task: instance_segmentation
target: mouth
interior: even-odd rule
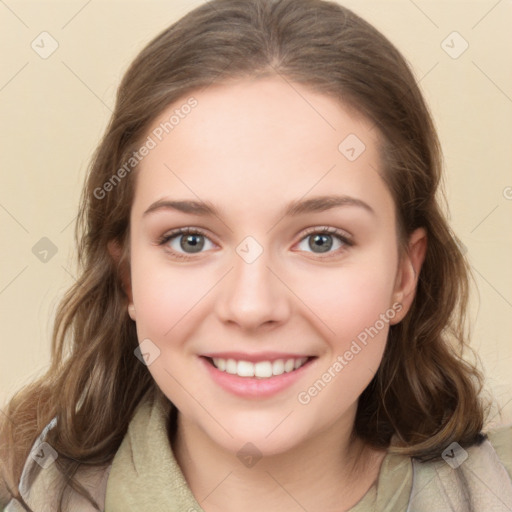
[[[212,366],[221,372],[245,378],[266,379],[270,379],[286,373],[293,373],[311,362],[317,356],[312,356],[285,358],[270,360],[265,360],[254,362],[240,359],[200,356],[204,359]]]

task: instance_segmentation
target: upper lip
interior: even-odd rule
[[[314,357],[310,355],[298,354],[294,353],[274,352],[245,353],[241,352],[218,352],[216,353],[210,353],[202,354],[203,357],[214,358],[228,359],[241,360],[250,362],[269,361],[273,361],[281,359],[287,360],[288,359],[297,359]]]

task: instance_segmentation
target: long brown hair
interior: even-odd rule
[[[129,272],[129,218],[135,183],[135,168],[102,194],[98,192],[129,159],[145,136],[150,124],[167,106],[213,83],[221,83],[234,78],[275,75],[335,97],[371,120],[380,136],[386,181],[395,201],[402,243],[416,227],[425,227],[429,243],[413,306],[403,321],[391,328],[382,362],[371,383],[360,396],[354,431],[369,444],[426,460],[437,456],[455,439],[464,447],[481,441],[485,412],[480,396],[483,378],[476,366],[463,359],[463,351],[468,348],[465,317],[468,297],[468,266],[440,206],[439,190],[443,157],[431,116],[413,75],[402,55],[379,31],[351,11],[335,3],[318,0],[211,0],[166,29],[145,47],[130,66],[119,87],[114,113],[91,163],[81,200],[75,234],[78,260],[78,279],[61,301],[54,324],[51,366],[44,376],[19,391],[9,402],[1,429],[3,479],[11,495],[19,496],[17,487],[23,464],[37,435],[54,416],[58,425],[48,433],[47,442],[59,453],[56,463],[71,486],[87,497],[88,493],[72,478],[81,464],[104,465],[113,459],[136,407],[146,393],[159,392],[148,370],[133,354],[138,344],[135,325],[127,313],[127,298],[121,283],[122,272]],[[106,248],[114,241],[123,254],[117,265]]]

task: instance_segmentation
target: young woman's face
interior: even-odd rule
[[[274,78],[212,86],[194,94],[186,107],[188,97],[166,109],[147,133],[149,151],[140,164],[131,219],[131,294],[139,341],[149,363],[148,368],[161,390],[178,407],[183,422],[220,446],[235,452],[250,441],[263,454],[281,453],[321,433],[353,424],[358,398],[379,368],[390,326],[405,316],[402,295],[394,202],[382,178],[375,128],[334,100],[302,86]],[[190,233],[173,233],[186,227]]]

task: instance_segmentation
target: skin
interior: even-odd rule
[[[382,178],[376,129],[357,113],[329,97],[276,77],[214,85],[194,94],[199,105],[143,159],[139,167],[130,221],[131,268],[124,284],[140,342],[148,337],[161,351],[148,368],[160,388],[179,410],[177,437],[172,447],[187,481],[205,511],[347,510],[360,500],[377,477],[385,451],[373,450],[358,439],[350,440],[358,398],[376,372],[381,361],[389,328],[389,323],[307,404],[298,403],[297,394],[308,389],[350,346],[351,342],[397,302],[403,306],[390,323],[400,322],[411,306],[426,247],[426,233],[420,228],[410,236],[408,253],[399,256],[394,202]],[[198,355],[231,350],[246,352],[279,351],[318,356],[314,362],[292,386],[271,397],[247,399],[233,395],[214,384]],[[363,200],[373,211],[353,205],[283,218],[280,210],[290,201],[337,193]],[[143,216],[152,203],[163,198],[210,201],[220,209],[220,216],[204,217],[163,208]],[[159,246],[158,239],[175,228],[200,227],[208,233],[201,253],[180,246],[180,236]],[[353,245],[346,245],[332,235],[330,253],[318,251],[304,229],[324,226],[337,228],[348,234]],[[356,134],[367,148],[355,161],[349,161],[337,148],[348,134]],[[263,253],[250,265],[236,253],[237,246],[249,235],[263,248]],[[245,467],[235,455],[249,441],[263,456],[253,467]],[[149,129],[146,136],[187,99],[168,107]],[[172,256],[172,250],[188,255],[189,261]]]

